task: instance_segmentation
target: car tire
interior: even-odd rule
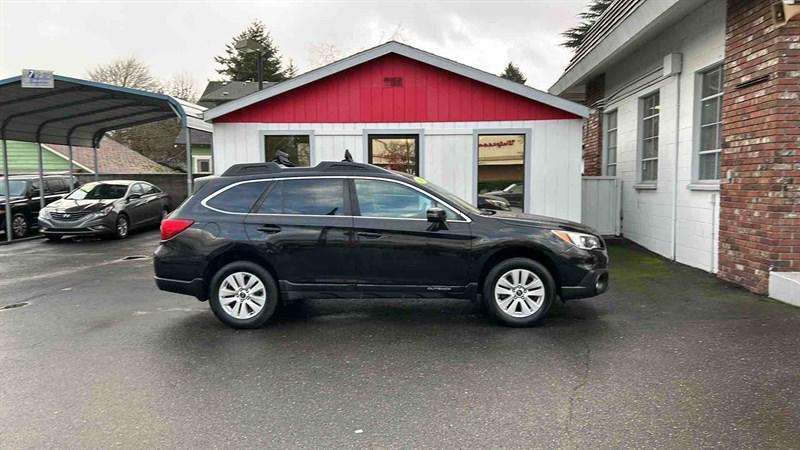
[[[25,215],[20,213],[12,215],[12,237],[16,239],[23,238],[28,234],[29,230],[29,224],[27,219]]]
[[[228,326],[239,329],[248,329],[261,327],[273,316],[278,304],[279,293],[276,282],[269,272],[257,264],[245,261],[229,263],[217,271],[210,282],[209,302],[211,309],[217,318]]]
[[[546,315],[556,296],[556,286],[553,278],[549,271],[541,264],[528,258],[512,258],[501,262],[491,269],[484,280],[483,295],[485,307],[492,316],[504,325],[515,327],[524,327],[533,325],[541,321]]]
[[[118,214],[115,224],[114,237],[117,239],[123,239],[127,238],[130,232],[130,222],[128,216],[124,214]]]

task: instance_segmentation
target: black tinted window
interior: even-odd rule
[[[152,185],[148,184],[143,184],[145,195],[154,194],[160,193],[162,191],[160,189]]]
[[[251,182],[249,183],[244,183],[231,187],[209,199],[206,203],[208,206],[221,211],[237,213],[247,213],[265,189],[267,182]]]
[[[268,192],[264,200],[260,206],[257,212],[267,214],[279,214],[283,212],[283,199],[282,195],[283,181],[277,181],[270,183],[274,185]]]
[[[59,178],[51,178],[45,180],[46,189],[46,193],[50,194],[53,193],[62,193],[66,191],[66,186],[63,180]]]
[[[340,179],[305,179],[301,180],[284,180],[282,190],[283,214],[322,215],[343,215],[345,210],[344,203],[344,181]]]

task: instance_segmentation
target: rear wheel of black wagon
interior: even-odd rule
[[[257,328],[265,324],[273,315],[277,306],[279,292],[275,281],[270,273],[255,263],[243,261],[228,264],[217,271],[211,281],[209,302],[212,310],[218,319],[224,323],[234,328]]]

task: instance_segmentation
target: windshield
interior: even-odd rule
[[[89,183],[76,190],[66,197],[67,199],[76,200],[103,199],[118,199],[124,197],[127,191],[128,185],[118,184],[94,183]]]
[[[412,180],[419,185],[423,185],[437,196],[454,206],[458,207],[461,211],[465,211],[477,214],[482,214],[482,211],[459,197],[423,178],[400,173],[404,176]]]
[[[11,196],[20,196],[24,195],[26,188],[26,181],[22,180],[9,180],[9,185]],[[0,180],[0,196],[5,196],[6,192],[5,190],[6,188],[4,180]]]

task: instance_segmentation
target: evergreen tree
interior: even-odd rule
[[[233,39],[231,43],[226,44],[226,56],[215,56],[215,61],[223,67],[216,71],[234,81],[258,80],[257,56],[256,52],[248,53],[236,49],[236,43],[245,39],[251,39],[261,44],[264,70],[264,81],[269,82],[282,81],[287,78],[283,70],[279,52],[277,47],[273,42],[270,34],[265,28],[261,21],[255,20],[248,28]]]
[[[284,72],[286,79],[294,78],[298,73],[297,67],[294,64],[292,59],[289,59],[289,64]]]
[[[505,68],[504,72],[500,74],[500,77],[522,84],[525,84],[526,78],[517,66],[510,61]]]
[[[574,49],[579,47],[587,33],[597,20],[613,2],[615,0],[592,0],[585,10],[579,14],[580,22],[575,26],[562,33],[565,40],[561,45],[565,47]]]

